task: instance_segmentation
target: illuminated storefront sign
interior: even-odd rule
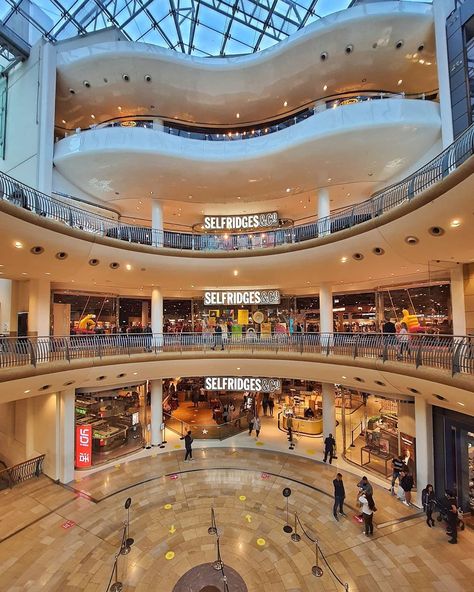
[[[211,391],[219,391],[223,390],[232,391],[273,393],[281,391],[281,380],[277,378],[245,377],[205,377],[204,389]]]
[[[83,425],[81,426],[76,426],[76,436],[75,449],[76,453],[75,464],[76,468],[83,468],[90,467],[92,463],[92,425]]]
[[[274,211],[257,214],[243,215],[213,216],[206,216],[201,226],[203,230],[208,232],[229,231],[237,231],[260,230],[278,227],[279,223],[278,213]]]
[[[206,291],[204,294],[204,306],[211,306],[220,305],[223,306],[245,305],[258,304],[280,304],[280,292],[277,290],[250,290],[246,291]]]

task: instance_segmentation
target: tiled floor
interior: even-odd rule
[[[171,592],[181,576],[193,566],[216,560],[215,538],[207,533],[210,522],[210,507],[214,506],[221,535],[222,560],[242,575],[250,592],[342,591],[323,562],[324,576],[319,579],[311,575],[315,547],[305,540],[295,543],[282,530],[285,520],[285,502],[281,490],[288,485],[292,490],[289,505],[291,523],[297,510],[306,529],[317,537],[331,567],[351,591],[416,592],[466,592],[474,590],[473,533],[470,529],[460,534],[458,546],[447,545],[447,538],[439,524],[430,530],[415,510],[409,510],[392,498],[386,490],[375,487],[377,506],[375,536],[369,540],[362,534],[360,525],[354,521],[356,476],[344,472],[349,516],[336,522],[332,516],[331,482],[336,470],[310,459],[261,449],[215,448],[196,449],[194,463],[183,463],[183,450],[174,450],[175,443],[170,451],[121,464],[83,478],[69,489],[54,484],[45,477],[33,480],[13,490],[0,492],[2,511],[0,522],[0,590],[12,592],[35,590],[54,592],[105,592],[116,552],[119,546],[125,513],[123,505],[127,497],[132,497],[130,535],[136,540],[129,555],[118,557],[118,574],[127,592]]]

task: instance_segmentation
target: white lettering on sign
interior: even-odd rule
[[[211,391],[233,391],[266,392],[271,393],[281,391],[281,380],[277,378],[245,377],[205,377],[204,389]]]
[[[204,305],[207,306],[219,305],[224,306],[246,305],[257,304],[280,304],[280,292],[277,290],[251,290],[249,291],[206,291],[204,294]]]
[[[206,216],[202,225],[205,230],[210,231],[253,230],[265,229],[277,227],[279,224],[278,212],[274,211],[257,214],[230,216]]]

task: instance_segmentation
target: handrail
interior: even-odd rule
[[[417,195],[452,173],[474,153],[474,123],[445,150],[417,171],[400,182],[387,188],[365,201],[342,209],[318,221],[294,227],[272,230],[260,235],[233,234],[213,235],[185,233],[159,230],[127,224],[94,214],[83,209],[64,203],[34,189],[0,172],[0,199],[31,211],[40,216],[62,222],[67,226],[92,234],[137,244],[147,245],[158,248],[164,247],[185,251],[220,252],[270,249],[282,245],[300,243],[344,230],[374,219],[404,203],[412,201]]]
[[[27,480],[33,477],[39,477],[43,470],[43,462],[46,454],[44,454],[27,460],[7,468],[0,470],[0,481],[7,480],[10,488],[17,484]]]
[[[183,439],[188,429],[194,430],[193,435],[194,439],[216,439],[223,440],[248,429],[248,424],[246,420],[246,415],[242,414],[227,422],[220,424],[192,424],[175,416],[169,412],[163,412],[166,428],[176,433]],[[177,430],[176,423],[179,428]]]
[[[417,368],[421,366],[450,371],[452,375],[459,374],[474,375],[474,336],[433,335],[429,334],[409,334],[408,345],[400,342],[395,335],[375,333],[309,333],[288,335],[277,334],[243,337],[222,335],[223,354],[253,354],[257,352],[269,352],[278,357],[279,353],[318,354],[327,357],[342,356],[354,359],[359,358],[379,359],[383,362],[390,361]],[[46,363],[88,358],[100,360],[106,357],[124,355],[130,357],[145,353],[157,356],[163,352],[182,354],[186,352],[198,352],[202,354],[213,354],[217,339],[214,334],[202,333],[160,334],[143,333],[139,334],[94,334],[63,336],[0,338],[0,368],[24,366],[38,366]]]
[[[118,127],[133,127],[149,129],[189,139],[204,141],[236,141],[250,139],[274,133],[290,127],[324,111],[351,104],[383,99],[407,99],[430,100],[433,95],[427,94],[407,95],[403,93],[361,91],[334,95],[321,100],[310,102],[297,111],[284,117],[280,117],[276,120],[254,124],[239,125],[241,126],[231,125],[209,127],[188,124],[161,118],[157,116],[124,116],[115,118],[84,128],[78,128],[71,133],[79,133],[93,129],[100,129]]]

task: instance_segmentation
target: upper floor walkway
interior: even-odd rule
[[[34,217],[26,216],[28,220],[40,225],[48,220],[60,223],[47,226],[60,232],[65,226],[71,228],[82,238],[94,241],[98,239],[112,246],[122,245],[128,249],[133,249],[135,245],[140,245],[139,250],[145,247],[156,253],[190,254],[195,252],[222,255],[286,251],[312,245],[313,239],[333,237],[344,230],[364,231],[364,223],[383,221],[384,214],[390,214],[392,219],[397,217],[397,210],[402,216],[405,212],[401,206],[406,205],[415,208],[424,204],[423,195],[437,184],[449,178],[472,157],[474,150],[474,126],[471,126],[435,158],[408,177],[376,194],[366,201],[333,212],[330,216],[301,225],[255,233],[225,234],[204,234],[153,229],[149,227],[127,224],[113,218],[93,213],[85,208],[42,193],[0,172],[0,199],[7,207],[1,208],[12,215],[22,217],[21,210],[33,213]]]

